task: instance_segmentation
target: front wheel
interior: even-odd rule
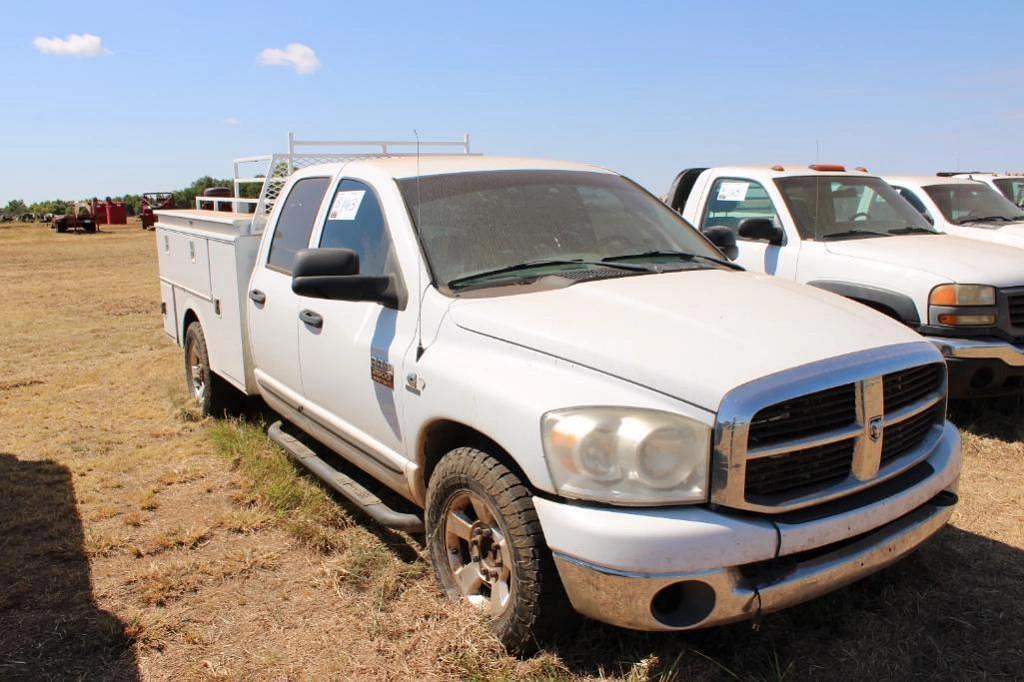
[[[575,620],[543,536],[529,490],[517,475],[491,455],[475,448],[464,447],[449,452],[437,465],[428,484],[425,517],[428,549],[439,585],[449,598],[466,600],[489,615],[493,631],[511,653],[525,654],[534,649],[538,641],[548,639],[557,631],[563,631]]]
[[[233,406],[233,388],[210,369],[209,356],[202,327],[196,320],[190,324],[186,331],[184,348],[185,364],[185,377],[190,396],[197,401],[204,416],[221,416]]]

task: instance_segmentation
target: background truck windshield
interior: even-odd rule
[[[1007,221],[1024,220],[1024,212],[991,187],[980,183],[972,182],[961,184],[943,184],[924,187],[925,192],[931,197],[945,218],[952,223],[959,224],[975,222],[992,222],[996,224]]]
[[[890,186],[879,178],[861,178],[845,176],[806,176],[776,179],[776,183],[784,197],[802,238],[820,240],[861,236],[935,232],[923,217]]]
[[[656,251],[679,251],[720,259],[724,257],[675,212],[631,182],[614,174],[567,171],[487,171],[425,176],[399,180],[399,186],[417,229],[435,279],[441,284],[480,273],[533,261],[552,259],[578,259],[595,262],[604,258]]]
[[[1016,205],[1024,208],[1024,178],[1004,178],[994,180],[995,185],[997,186],[1004,196]]]

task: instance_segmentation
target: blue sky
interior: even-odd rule
[[[518,2],[514,3],[192,2],[133,2],[7,3],[0,27],[0,57],[5,95],[0,106],[0,206],[12,199],[76,198],[179,188],[202,174],[229,176],[231,157],[282,150],[289,129],[306,138],[408,138],[416,127],[424,137],[451,137],[470,132],[477,152],[572,159],[610,166],[661,194],[682,167],[751,162],[812,163],[820,144],[820,160],[866,166],[880,172],[930,173],[943,168],[1023,168],[1024,157],[1024,2],[764,2],[694,3]],[[266,65],[258,58],[263,49],[283,49],[292,42],[310,46],[321,67],[305,75],[286,65]],[[42,53],[35,38],[65,38],[71,34],[98,36],[106,53],[87,57]]]

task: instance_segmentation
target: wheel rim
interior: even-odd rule
[[[190,381],[193,394],[196,399],[201,401],[204,396],[206,387],[204,377],[201,358],[195,345],[190,346],[187,360],[190,374]]]
[[[448,566],[454,583],[464,597],[474,605],[487,611],[493,616],[497,616],[507,608],[510,602],[513,566],[507,540],[497,521],[497,515],[489,504],[479,496],[469,491],[461,491],[451,498],[444,516],[443,534],[448,556]]]

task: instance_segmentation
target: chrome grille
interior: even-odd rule
[[[712,486],[712,501],[723,506],[771,512],[780,512],[805,507],[860,490],[902,472],[925,457],[939,437],[945,417],[946,369],[939,353],[929,345],[914,343],[850,355],[801,367],[743,386],[726,397],[719,412]]]

